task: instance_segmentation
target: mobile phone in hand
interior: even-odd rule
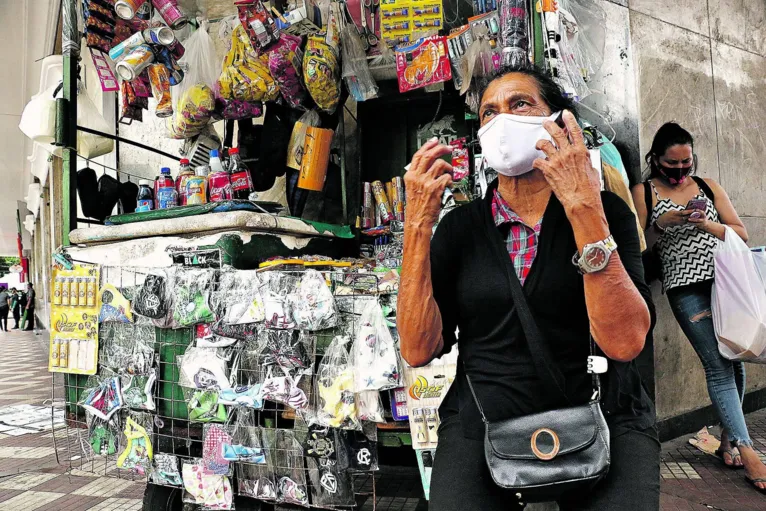
[[[707,203],[706,199],[691,199],[687,204],[685,210],[695,210],[704,212],[706,209]]]

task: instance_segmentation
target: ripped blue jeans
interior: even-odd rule
[[[695,350],[704,368],[709,395],[723,426],[726,430],[733,445],[753,446],[752,441],[748,433],[742,408],[742,402],[745,391],[745,370],[742,362],[734,362],[722,357],[719,352],[711,314],[711,294],[713,280],[667,290],[667,294],[670,305],[676,319]]]

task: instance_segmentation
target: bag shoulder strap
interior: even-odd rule
[[[651,224],[653,208],[653,204],[651,184],[648,180],[643,183],[644,189],[644,195],[647,214],[647,225],[643,228],[648,228]]]
[[[707,183],[702,177],[696,176],[691,176],[698,186],[711,201],[715,202],[715,197],[714,193],[710,187]]]

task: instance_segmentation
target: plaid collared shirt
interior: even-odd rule
[[[510,207],[497,190],[495,190],[492,202],[492,213],[495,224],[499,227],[510,223],[510,228],[506,242],[506,246],[516,273],[522,285],[523,285],[529,273],[537,253],[537,248],[542,219],[534,226],[527,225]]]

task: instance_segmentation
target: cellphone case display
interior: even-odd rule
[[[76,265],[70,270],[55,266],[52,273],[52,286],[53,292],[50,327],[51,337],[49,345],[49,371],[54,372],[89,375],[95,374],[97,370],[99,331],[99,270],[97,266]]]

